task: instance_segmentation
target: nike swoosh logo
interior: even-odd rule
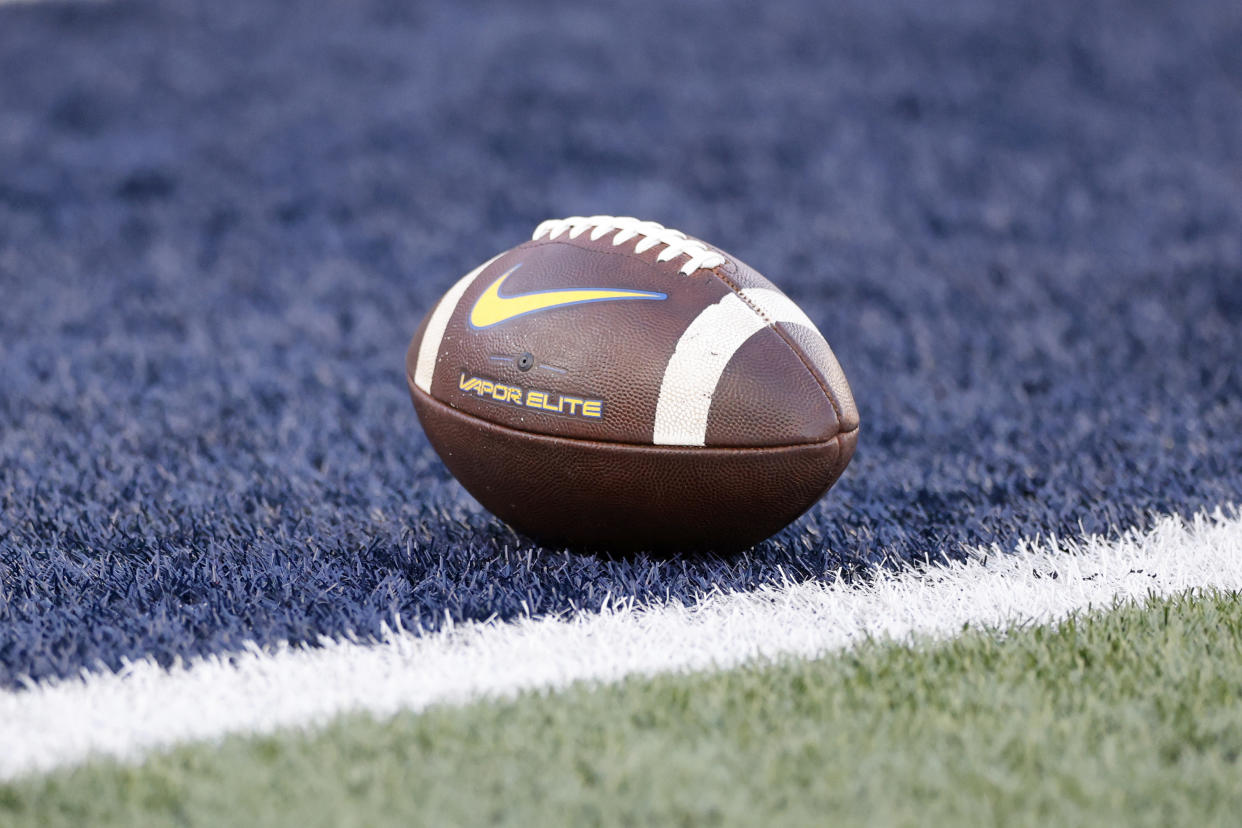
[[[549,309],[596,302],[624,300],[663,300],[668,297],[665,293],[634,290],[598,288],[581,288],[537,291],[509,296],[500,294],[501,287],[508,277],[522,265],[519,263],[505,272],[491,284],[475,302],[470,313],[469,320],[471,327],[478,329],[491,327],[517,317]]]

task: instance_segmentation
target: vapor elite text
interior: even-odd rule
[[[603,419],[603,401],[556,394],[548,391],[522,388],[497,382],[480,377],[470,376],[463,372],[459,378],[459,391],[496,402],[547,412],[592,419]]]

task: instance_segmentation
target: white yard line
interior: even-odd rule
[[[1165,595],[1199,587],[1242,589],[1242,517],[1220,511],[1188,523],[1168,517],[1147,533],[1130,533],[1119,540],[1026,542],[1014,555],[991,554],[966,564],[880,577],[871,584],[813,583],[709,597],[690,609],[678,605],[636,609],[624,605],[568,618],[465,625],[422,637],[396,631],[380,644],[326,641],[319,648],[250,649],[232,659],[212,657],[167,671],[146,660],[131,664],[118,674],[102,673],[0,693],[0,779],[81,762],[92,754],[136,759],[153,749],[235,733],[260,733],[284,727],[320,725],[346,711],[366,711],[381,715],[516,693],[531,688],[559,688],[579,680],[609,682],[630,675],[729,667],[751,659],[789,655],[807,657],[839,650],[870,637],[953,636],[966,624],[994,626],[1055,621],[1074,611],[1153,594]]]

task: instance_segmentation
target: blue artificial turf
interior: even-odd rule
[[[1115,2],[788,2],[442,5],[389,2],[118,2],[0,6],[0,687],[147,654],[161,660],[318,635],[375,635],[398,615],[406,627],[598,606],[607,594],[650,600],[822,575],[872,562],[952,558],[966,546],[1052,533],[1104,532],[1242,499],[1242,14],[1235,0],[1174,4]],[[733,558],[608,558],[532,546],[482,511],[445,472],[421,434],[403,382],[403,351],[425,310],[463,271],[523,239],[545,217],[595,213],[638,214],[710,239],[770,276],[822,327],[855,388],[864,423],[859,452],[839,486],[805,518],[768,543]]]

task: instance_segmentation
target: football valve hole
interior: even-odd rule
[[[517,367],[522,371],[528,371],[535,365],[535,359],[531,353],[527,352],[522,354],[517,360]]]

